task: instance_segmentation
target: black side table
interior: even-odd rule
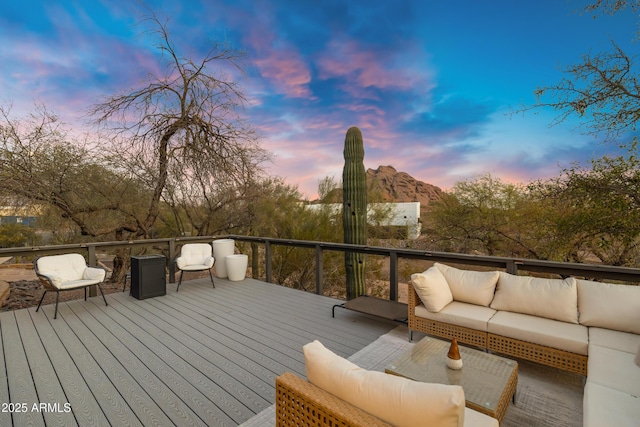
[[[166,259],[163,255],[147,255],[143,256],[131,256],[131,281],[130,294],[134,297],[140,300],[153,297],[166,295],[166,275],[165,271]]]

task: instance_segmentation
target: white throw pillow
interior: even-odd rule
[[[435,263],[435,265],[445,277],[453,296],[453,300],[483,306],[489,306],[494,297],[495,290],[499,277],[499,271],[493,271],[486,272],[463,270],[439,263]]]
[[[305,358],[307,379],[311,383],[349,403],[395,426],[413,427],[423,425],[430,425],[448,427],[462,427],[464,423],[465,396],[462,387],[419,382],[381,372],[367,371],[333,353],[316,340],[303,347]]]
[[[577,279],[578,289],[578,304],[580,315],[580,323],[586,326],[598,327],[631,333],[640,334],[640,286],[630,285],[618,285]]]
[[[491,305],[492,309],[532,315],[572,323],[578,323],[577,283],[575,278],[559,279],[548,279],[514,275],[500,272],[496,292]]]
[[[424,272],[413,274],[411,278],[414,288],[427,310],[431,312],[439,312],[446,306],[453,301],[453,295],[445,278],[437,267],[433,266]]]

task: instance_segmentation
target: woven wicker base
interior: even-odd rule
[[[569,352],[498,335],[423,318],[415,315],[415,307],[422,303],[411,283],[408,291],[408,329],[431,335],[450,339],[456,337],[459,342],[487,349],[498,353],[528,360],[587,376],[587,356]]]
[[[587,376],[587,356],[573,353],[515,339],[492,334],[488,334],[488,343],[487,348],[492,351],[532,361],[583,375]]]
[[[298,427],[302,426],[317,427],[323,426],[342,427],[352,426],[357,427],[386,427],[390,425],[308,382],[292,373],[288,372],[276,378],[276,427]]]
[[[434,336],[442,337],[451,340],[454,336],[458,342],[481,348],[486,348],[487,342],[487,333],[481,331],[440,322],[415,316],[413,316],[413,323],[410,318],[409,329],[416,330]]]

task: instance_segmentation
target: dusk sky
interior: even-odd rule
[[[162,19],[170,17],[168,29],[180,54],[200,59],[217,39],[244,51],[247,74],[239,80],[250,102],[244,114],[261,136],[261,145],[276,156],[268,171],[297,186],[308,197],[314,197],[319,180],[326,176],[341,177],[344,135],[350,126],[359,126],[364,135],[366,169],[388,164],[417,178],[448,190],[455,182],[488,173],[512,183],[559,175],[561,167],[613,151],[615,147],[581,134],[576,121],[549,128],[555,112],[545,110],[512,116],[512,110],[535,102],[534,89],[561,81],[561,68],[579,62],[584,54],[610,50],[613,39],[630,55],[636,55],[640,46],[634,42],[639,17],[628,10],[613,16],[594,17],[579,12],[586,0],[464,0],[368,1],[240,0],[162,1],[150,0],[145,3]],[[139,19],[149,10],[132,0],[37,0],[1,1],[0,6],[0,104],[13,104],[12,114],[18,117],[34,110],[34,105],[43,104],[78,129],[88,106],[100,101],[100,97],[140,85],[148,72],[158,70],[158,54]]]

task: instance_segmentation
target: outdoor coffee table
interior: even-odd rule
[[[446,358],[450,342],[429,337],[425,337],[385,369],[385,372],[418,381],[463,386],[467,407],[488,415],[501,422],[511,399],[514,398],[518,380],[517,373],[518,367],[517,362],[509,359],[466,347],[459,346],[463,366],[461,370],[453,370],[446,367]]]

